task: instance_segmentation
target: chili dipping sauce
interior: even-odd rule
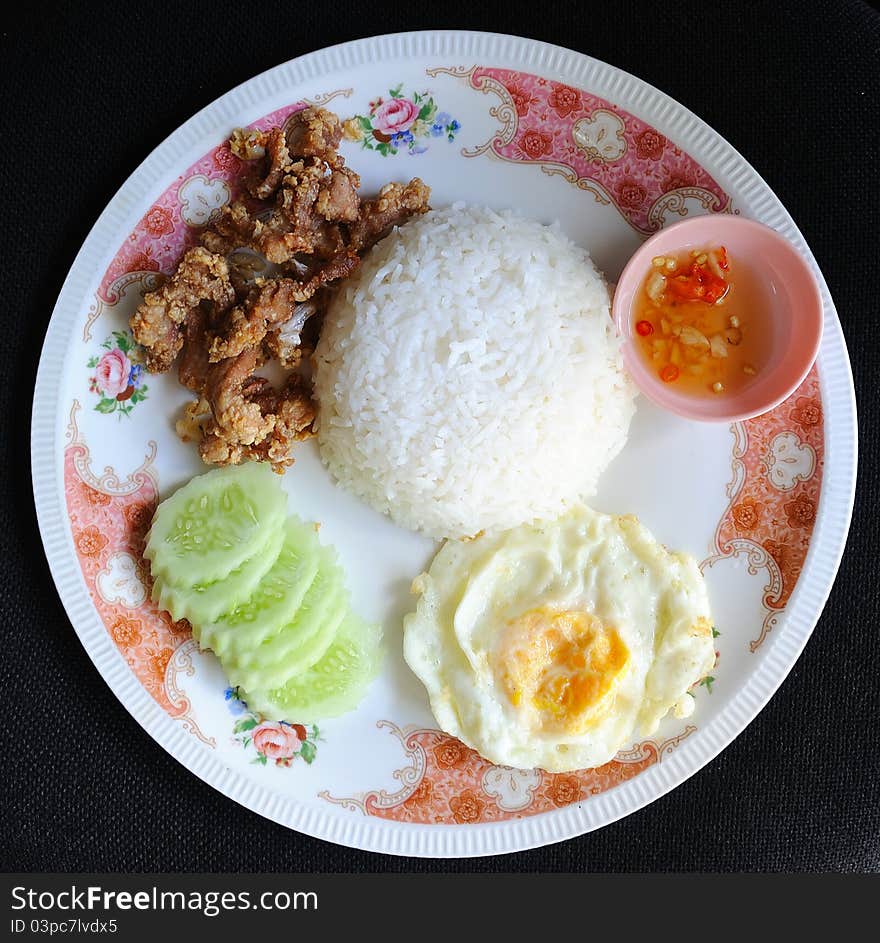
[[[762,316],[761,291],[751,271],[729,256],[722,246],[655,257],[638,293],[633,309],[636,346],[645,362],[664,382],[696,395],[716,396],[739,391],[757,376],[765,363],[769,327]]]

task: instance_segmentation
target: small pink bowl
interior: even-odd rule
[[[751,418],[776,407],[799,387],[816,359],[822,335],[823,311],[819,286],[805,259],[783,236],[761,224],[725,213],[692,218],[665,228],[648,239],[629,260],[617,283],[611,312],[619,334],[624,338],[623,355],[626,367],[640,390],[657,404],[683,417],[704,421],[732,422]],[[767,361],[756,377],[739,392],[700,397],[675,389],[673,384],[664,383],[638,354],[632,306],[651,267],[654,256],[724,245],[730,257],[747,265],[766,290],[766,313],[773,321]]]

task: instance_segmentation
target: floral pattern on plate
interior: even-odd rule
[[[728,492],[730,503],[718,526],[715,538],[716,552],[703,566],[737,553],[747,553],[752,571],[765,566],[770,576],[763,598],[766,615],[761,631],[750,643],[751,651],[757,650],[787,604],[804,564],[815,524],[824,468],[824,443],[823,418],[818,372],[814,367],[798,390],[786,401],[770,412],[735,426],[736,441],[732,462],[733,477]]]
[[[170,700],[165,682],[166,673],[176,649],[190,637],[190,625],[184,620],[176,622],[150,600],[150,575],[143,556],[146,534],[158,501],[158,487],[150,468],[154,452],[141,467],[121,483],[110,468],[100,480],[91,472],[89,450],[76,425],[76,415],[81,406],[74,402],[68,434],[69,442],[64,454],[64,480],[68,514],[74,547],[88,591],[99,616],[116,647],[144,688],[170,716],[179,717],[186,713],[189,704]]]
[[[380,96],[369,103],[369,113],[365,115],[356,115],[344,122],[345,139],[360,143],[364,149],[375,151],[384,156],[393,156],[402,151],[414,156],[425,153],[433,139],[445,139],[452,144],[462,125],[448,113],[439,111],[430,91],[414,92],[407,97],[402,92],[402,83],[389,90],[387,100]]]
[[[604,204],[611,202],[637,231],[648,234],[662,228],[668,214],[686,215],[685,199],[694,199],[709,212],[729,211],[730,199],[715,180],[681,148],[645,122],[608,101],[587,92],[543,77],[510,70],[477,67],[429,69],[431,75],[446,73],[467,80],[472,88],[500,97],[502,103],[489,111],[502,122],[500,129],[483,145],[463,152],[468,158],[488,153],[508,162],[539,164],[544,172],[560,175]]]
[[[119,418],[130,417],[132,411],[137,404],[147,399],[148,387],[145,381],[145,370],[138,345],[134,342],[129,331],[114,331],[100,346],[105,350],[101,355],[88,358],[87,367],[95,372],[89,377],[89,391],[100,397],[94,408],[97,412],[107,414],[115,413]]]
[[[539,769],[525,770],[493,765],[456,739],[440,731],[424,729],[404,730],[386,719],[376,725],[386,729],[401,742],[411,765],[394,773],[402,788],[391,795],[383,790],[367,792],[359,796],[335,797],[325,791],[320,794],[321,798],[362,814],[411,823],[445,825],[471,825],[536,815],[579,802],[622,783],[657,763],[695,730],[695,726],[688,726],[679,734],[660,743],[650,740],[639,743],[601,767],[566,773],[551,774]]]
[[[319,728],[314,724],[305,725],[286,721],[268,721],[259,713],[251,710],[241,695],[238,687],[228,687],[223,694],[230,711],[237,718],[233,726],[233,737],[247,750],[251,749],[257,754],[252,763],[267,765],[271,760],[276,766],[290,767],[297,757],[309,765],[315,761],[317,753],[317,743],[320,738]]]

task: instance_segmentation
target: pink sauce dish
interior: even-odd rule
[[[789,241],[768,226],[734,215],[718,214],[692,218],[665,228],[650,237],[633,255],[622,272],[613,297],[612,316],[623,343],[624,363],[638,388],[656,404],[685,418],[702,421],[730,422],[748,419],[769,411],[789,397],[802,383],[818,355],[824,323],[820,287],[807,261]]]

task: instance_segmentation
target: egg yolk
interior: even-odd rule
[[[499,649],[501,681],[509,700],[516,707],[529,706],[536,713],[541,730],[578,735],[584,733],[610,711],[619,684],[626,674],[630,661],[630,652],[615,628],[605,625],[592,614],[582,611],[558,611],[538,607],[507,623]]]

